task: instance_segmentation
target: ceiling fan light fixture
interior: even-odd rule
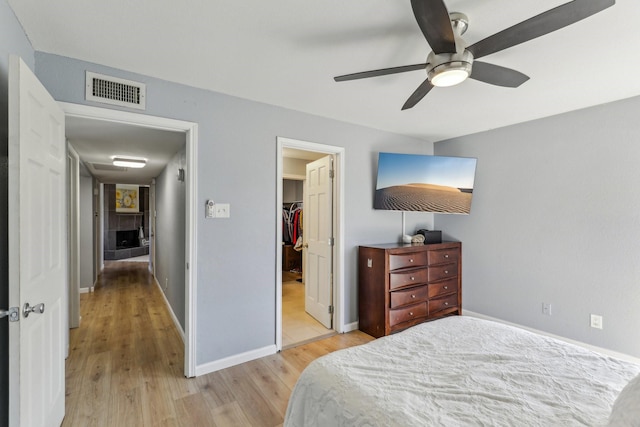
[[[146,166],[146,159],[139,159],[120,157],[114,157],[112,162],[114,166],[124,167],[131,168],[142,168]]]
[[[461,83],[470,76],[472,67],[470,63],[462,61],[457,61],[455,62],[451,62],[439,65],[430,70],[428,74],[429,80],[433,86],[444,87],[453,86]]]

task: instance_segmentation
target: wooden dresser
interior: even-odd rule
[[[359,330],[377,338],[390,334],[425,321],[448,315],[461,314],[461,242],[445,242],[437,244],[386,244],[359,247],[358,267],[359,315]]]

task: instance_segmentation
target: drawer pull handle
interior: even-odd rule
[[[413,312],[409,312],[409,315],[412,316],[413,316]]]
[[[409,260],[411,264],[412,263],[415,261],[412,259]]]
[[[444,289],[447,290],[448,288],[448,286],[444,286]]]
[[[445,274],[449,274],[449,271],[447,270],[444,271]]]
[[[446,301],[444,305],[447,306],[450,304],[447,302]]]
[[[446,254],[445,253],[444,258],[449,258],[449,256],[450,255]]]
[[[414,281],[415,279],[415,277],[411,276],[411,280]]]
[[[417,297],[415,296],[417,295],[413,294],[412,293],[411,298],[415,299]]]

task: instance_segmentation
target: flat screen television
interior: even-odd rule
[[[473,158],[390,153],[380,152],[378,160],[377,180],[374,201],[374,209],[408,211],[419,211],[436,213],[459,214],[470,214],[477,159]]]

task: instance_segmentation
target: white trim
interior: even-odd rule
[[[79,293],[82,294],[86,293],[90,293],[94,292],[94,286],[89,286],[91,287],[80,287],[79,289]]]
[[[223,369],[234,366],[254,360],[271,355],[276,353],[276,349],[275,345],[270,345],[265,347],[239,354],[201,365],[198,365],[195,372],[196,376],[204,375]]]
[[[67,317],[66,340],[66,358],[69,354],[69,337],[68,328],[75,328],[80,326],[80,303],[79,299],[80,277],[80,199],[79,156],[77,152],[71,145],[67,139],[65,145],[67,150],[66,163],[67,178],[66,182],[67,212],[68,273],[66,287],[67,285],[67,304],[68,308]]]
[[[359,329],[359,322],[355,322],[344,325],[344,329],[342,332],[342,333],[346,333],[354,331]]]
[[[94,285],[97,280],[100,273],[105,267],[104,260],[104,234],[102,231],[105,225],[104,222],[104,183],[99,183],[98,188],[99,189],[98,202],[99,209],[98,210],[98,225],[99,229],[96,234],[98,243],[97,248],[99,251],[98,262],[96,266],[97,269],[95,273]]]
[[[282,177],[283,179],[300,181],[304,181],[306,180],[306,176],[305,175],[289,174],[285,174],[283,173]]]
[[[185,132],[186,150],[186,176],[185,183],[187,187],[186,196],[185,237],[185,339],[184,376],[193,377],[196,373],[196,343],[197,295],[197,211],[197,177],[198,127],[197,123],[130,112],[62,102],[57,102],[68,117],[69,116],[128,124],[161,130]]]
[[[186,159],[185,182],[187,189],[185,197],[185,202],[188,207],[189,211],[185,216],[186,237],[185,248],[185,279],[187,285],[185,291],[185,325],[187,338],[185,348],[185,376],[193,378],[196,374],[196,330],[197,318],[196,314],[197,302],[197,243],[196,238],[197,234],[197,213],[199,212],[197,204],[197,191],[198,181],[197,177],[198,125],[193,122],[186,133],[187,146],[186,151]]]
[[[335,156],[336,184],[335,193],[336,207],[336,222],[334,226],[335,249],[334,270],[334,303],[335,307],[334,314],[334,330],[339,333],[345,332],[346,326],[344,322],[345,281],[343,264],[344,260],[344,245],[345,239],[343,226],[345,217],[344,211],[345,203],[344,197],[345,179],[345,148],[341,147],[304,141],[281,137],[277,137],[277,171],[276,222],[276,338],[276,347],[278,351],[282,350],[282,277],[280,269],[282,262],[282,229],[281,225],[282,205],[283,153],[283,148],[293,148],[301,150],[331,154]]]
[[[518,324],[506,321],[479,313],[468,310],[464,310],[464,316],[474,317],[486,320],[489,320],[515,327],[545,336],[553,338],[588,349],[595,352],[622,360],[638,364],[640,364],[640,359],[633,356],[589,344],[553,334],[543,331]]]
[[[180,335],[184,344],[186,342],[186,338],[185,333],[173,309],[159,283],[154,276],[154,281],[157,285],[158,289],[163,297],[165,304],[178,331]]]

